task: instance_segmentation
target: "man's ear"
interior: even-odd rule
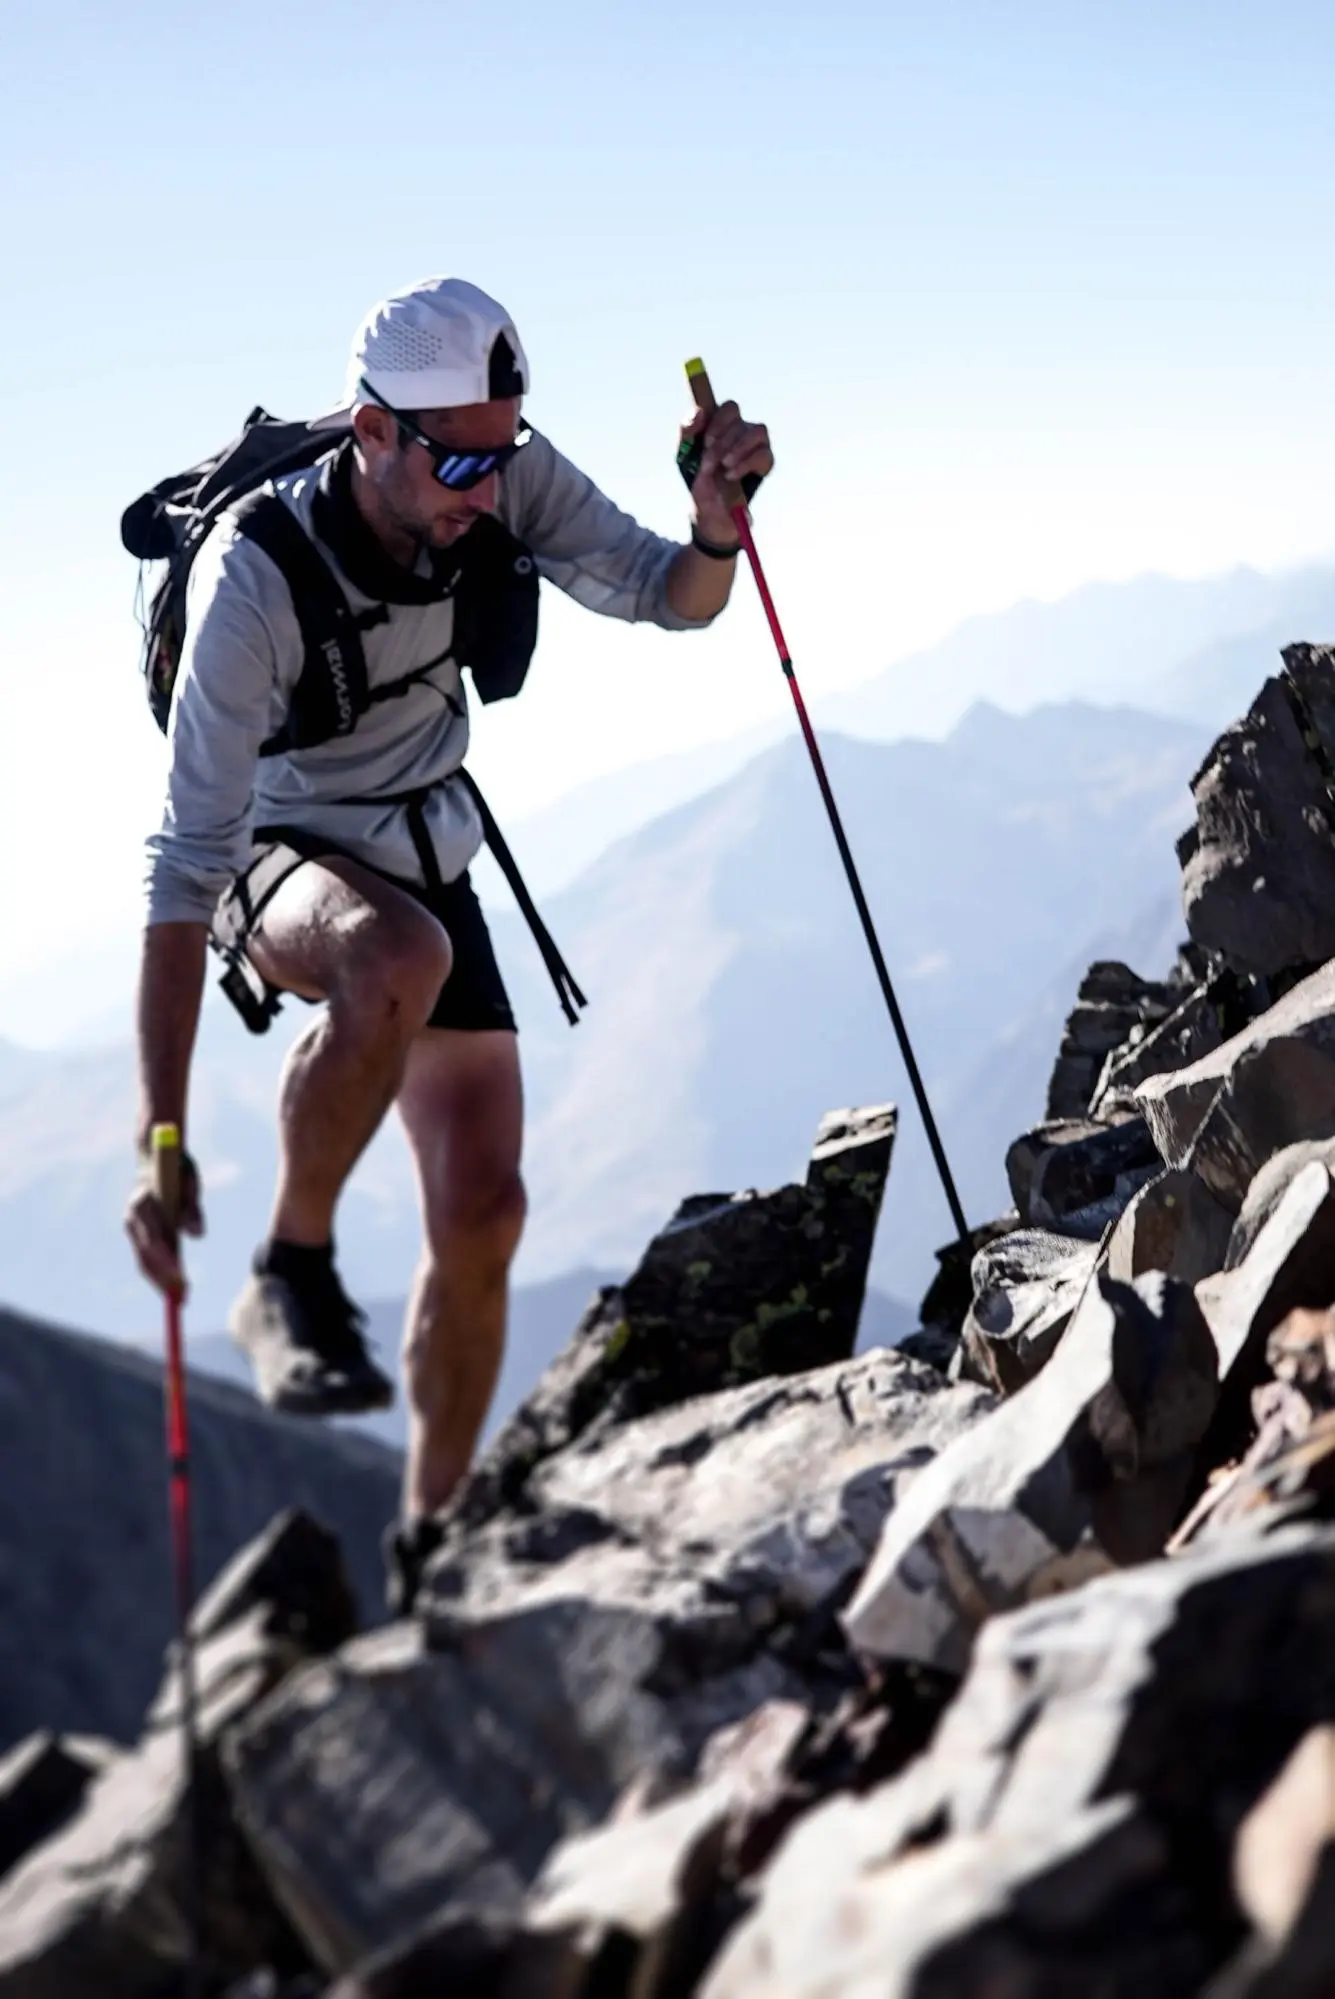
[[[352,427],[354,436],[363,449],[378,453],[393,449],[397,442],[398,428],[392,413],[374,404],[360,404],[353,410]]]

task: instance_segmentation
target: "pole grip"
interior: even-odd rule
[[[181,1139],[179,1127],[171,1123],[158,1123],[151,1128],[150,1143],[153,1188],[171,1227],[174,1231],[179,1225],[181,1203]]]
[[[685,362],[685,372],[697,408],[708,416],[714,413],[718,406],[707,371],[702,359],[695,357]],[[735,514],[739,507],[745,516],[748,511],[745,497],[739,484],[733,483],[724,486],[724,495],[729,511]]]

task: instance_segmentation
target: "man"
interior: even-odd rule
[[[385,1407],[393,1391],[365,1348],[362,1316],[341,1289],[333,1258],[334,1209],[349,1173],[393,1103],[401,1116],[419,1180],[425,1244],[407,1315],[403,1363],[410,1418],[402,1524],[391,1545],[392,1599],[406,1608],[438,1531],[434,1520],[469,1467],[501,1363],[510,1264],[523,1226],[521,1083],[514,1022],[467,868],[482,840],[478,809],[461,770],[469,738],[448,581],[481,517],[493,514],[531,552],[540,573],[590,609],[679,631],[708,626],[730,597],[738,545],[728,488],[773,466],[766,431],[728,405],[688,426],[702,445],[689,543],[666,542],[622,513],[541,435],[520,430],[528,367],[510,315],[476,286],[449,278],[425,282],[376,306],[355,335],[345,406],[318,424],[344,435],[315,467],[278,479],[275,491],[330,566],[361,629],[371,703],[350,733],[303,748],[276,749],[306,654],[290,588],[276,562],[226,514],[200,547],[190,573],[186,634],[172,702],[167,800],[161,829],[148,843],[148,906],[139,997],[140,1160],[155,1122],[186,1126],[188,1079],[214,911],[254,888],[256,868],[285,846],[292,864],[244,934],[251,966],[272,987],[325,1005],[290,1051],[280,1090],[280,1170],[270,1225],[229,1323],[270,1406],[311,1415]],[[163,1289],[182,1284],[177,1248],[144,1166],[126,1221],[142,1271]],[[187,1154],[182,1229],[203,1232],[198,1180]]]

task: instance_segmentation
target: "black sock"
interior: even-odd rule
[[[252,1266],[255,1276],[272,1275],[296,1283],[315,1278],[333,1269],[333,1241],[322,1245],[308,1246],[270,1237],[256,1250]]]

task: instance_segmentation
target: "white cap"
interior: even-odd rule
[[[310,429],[347,428],[355,406],[381,400],[399,410],[414,411],[469,405],[528,392],[528,365],[510,316],[500,304],[477,287],[457,277],[428,279],[375,305],[354,335],[343,405],[311,422]]]

